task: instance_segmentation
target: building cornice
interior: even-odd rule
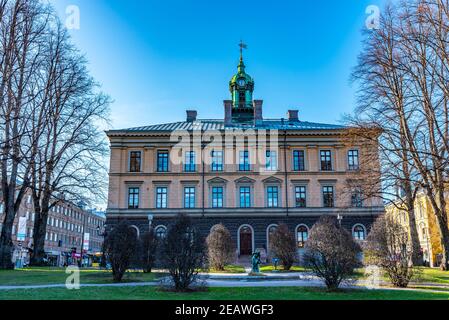
[[[335,216],[339,214],[345,216],[377,216],[386,212],[384,207],[369,207],[365,208],[336,208],[332,209],[326,208],[289,208],[289,217],[316,217],[326,215]],[[139,209],[135,210],[123,209],[113,209],[111,208],[107,210],[107,218],[142,218],[146,217],[150,214],[157,218],[172,218],[182,213],[194,217],[201,217],[203,214],[201,209],[166,209],[162,210],[152,209]],[[220,217],[224,218],[229,217],[286,217],[286,208],[252,208],[246,209],[236,208],[214,209],[209,208],[204,210],[204,217]]]

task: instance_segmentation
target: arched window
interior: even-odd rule
[[[252,227],[248,225],[242,225],[238,230],[238,245],[239,255],[242,256],[248,256],[252,254],[254,250],[254,233]]]
[[[359,224],[357,225],[355,225],[353,229],[353,238],[356,240],[360,241],[364,241],[366,238],[366,231],[364,226]]]
[[[155,228],[155,234],[157,239],[162,239],[166,237],[166,235],[167,231],[165,226],[159,226]]]
[[[298,248],[304,248],[305,244],[308,239],[308,230],[307,226],[303,225],[301,225],[297,227],[297,242]]]
[[[140,236],[140,231],[138,227],[134,225],[132,225],[129,227],[135,231],[136,238],[139,238]]]
[[[270,251],[270,248],[272,236],[274,232],[275,232],[278,227],[279,226],[275,224],[271,224],[273,225],[268,226],[267,231],[267,246],[266,250],[269,251]]]

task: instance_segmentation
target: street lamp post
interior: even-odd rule
[[[337,219],[339,223],[340,229],[342,225],[343,216],[340,214],[338,214],[337,217]]]
[[[153,220],[154,220],[154,216],[151,214],[148,215],[149,227],[149,232],[151,232]]]
[[[86,224],[87,218],[86,219],[87,213],[83,214],[84,219],[83,220],[82,237],[81,246],[81,250],[80,255],[81,253],[80,260],[80,267],[82,267],[84,259],[84,253],[83,255],[84,248],[85,232],[86,228]]]

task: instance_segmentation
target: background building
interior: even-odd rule
[[[440,267],[442,255],[442,250],[438,228],[433,209],[429,199],[424,192],[419,192],[416,197],[414,207],[415,216],[419,240],[424,262],[431,267]],[[386,208],[387,214],[391,215],[396,218],[399,223],[410,233],[409,224],[408,212],[397,207],[401,206],[391,204]],[[449,211],[449,194],[446,194],[445,198],[447,199],[447,208]]]
[[[78,263],[80,259],[81,247],[83,231],[88,235],[85,243],[88,244],[88,248],[85,252],[85,264],[92,264],[93,258],[102,251],[103,237],[103,232],[106,219],[104,213],[86,209],[68,202],[63,202],[53,206],[49,213],[47,224],[47,231],[45,241],[45,248],[48,264],[52,266],[62,266],[66,264]],[[25,265],[29,263],[30,253],[33,248],[33,231],[35,216],[31,194],[26,194],[14,222],[12,233],[12,237],[15,247],[13,258],[14,263],[18,262]],[[19,222],[21,218],[26,220],[26,225],[23,242],[18,240],[21,240],[19,233]],[[1,230],[3,218],[3,203],[0,201],[0,230]]]
[[[286,119],[263,119],[263,100],[252,100],[255,82],[245,71],[245,65],[241,57],[237,74],[232,77],[229,86],[232,100],[224,101],[224,118],[216,120],[198,120],[196,111],[187,111],[186,121],[130,129],[107,131],[111,146],[109,197],[107,213],[108,226],[113,226],[120,218],[130,221],[138,234],[148,230],[151,226],[159,237],[163,237],[173,217],[182,212],[193,218],[198,229],[205,237],[214,225],[222,223],[229,229],[234,240],[237,256],[247,256],[257,249],[267,253],[269,249],[269,234],[281,223],[286,223],[296,236],[299,251],[303,247],[311,227],[323,215],[343,216],[342,224],[359,240],[364,240],[373,220],[385,211],[380,199],[362,199],[360,190],[347,190],[348,180],[355,180],[360,164],[363,153],[376,146],[362,144],[349,147],[343,142],[342,135],[346,128],[340,126],[300,121],[297,110],[290,110]],[[268,148],[261,146],[260,136],[267,136]],[[215,144],[210,144],[213,135]]]

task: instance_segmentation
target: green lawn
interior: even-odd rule
[[[442,271],[439,269],[427,268],[421,267],[423,268],[419,268],[418,273],[412,281],[413,284],[428,283],[433,283],[443,285],[449,285],[449,271]],[[356,269],[353,278],[358,279],[365,279],[366,277],[364,269]],[[387,275],[385,273],[382,278],[384,281],[388,282],[390,281]]]
[[[278,266],[277,269],[280,272],[305,272],[307,271],[304,267],[294,266],[289,270],[291,271],[284,271],[282,266]],[[270,265],[266,266],[261,266],[260,269],[261,272],[272,272],[275,270],[274,266]]]
[[[237,265],[230,265],[226,266],[224,271],[220,271],[212,269],[208,272],[215,273],[233,273],[237,274],[241,273],[245,273],[245,269],[243,266]]]
[[[334,293],[328,293],[324,289],[312,288],[278,288],[274,287],[262,288],[209,288],[206,292],[184,293],[178,293],[162,292],[153,287],[105,287],[101,288],[81,288],[81,290],[69,290],[62,288],[23,290],[0,291],[0,300],[449,300],[449,293],[436,293],[409,291],[395,291],[381,290],[377,291],[363,290],[347,290]]]
[[[28,268],[30,269],[16,270],[0,270],[0,286],[15,285],[32,285],[55,284],[64,284],[69,275],[65,273],[65,268]],[[80,273],[80,282],[86,284],[96,284],[113,283],[111,272],[104,270],[82,269]],[[142,272],[127,272],[123,278],[123,282],[147,282],[152,281],[159,277],[161,274],[156,273],[146,274]]]
[[[449,285],[449,271],[441,271],[440,269],[422,268],[421,267],[420,272],[420,273],[417,280],[419,282],[428,282],[432,283],[445,284]]]

